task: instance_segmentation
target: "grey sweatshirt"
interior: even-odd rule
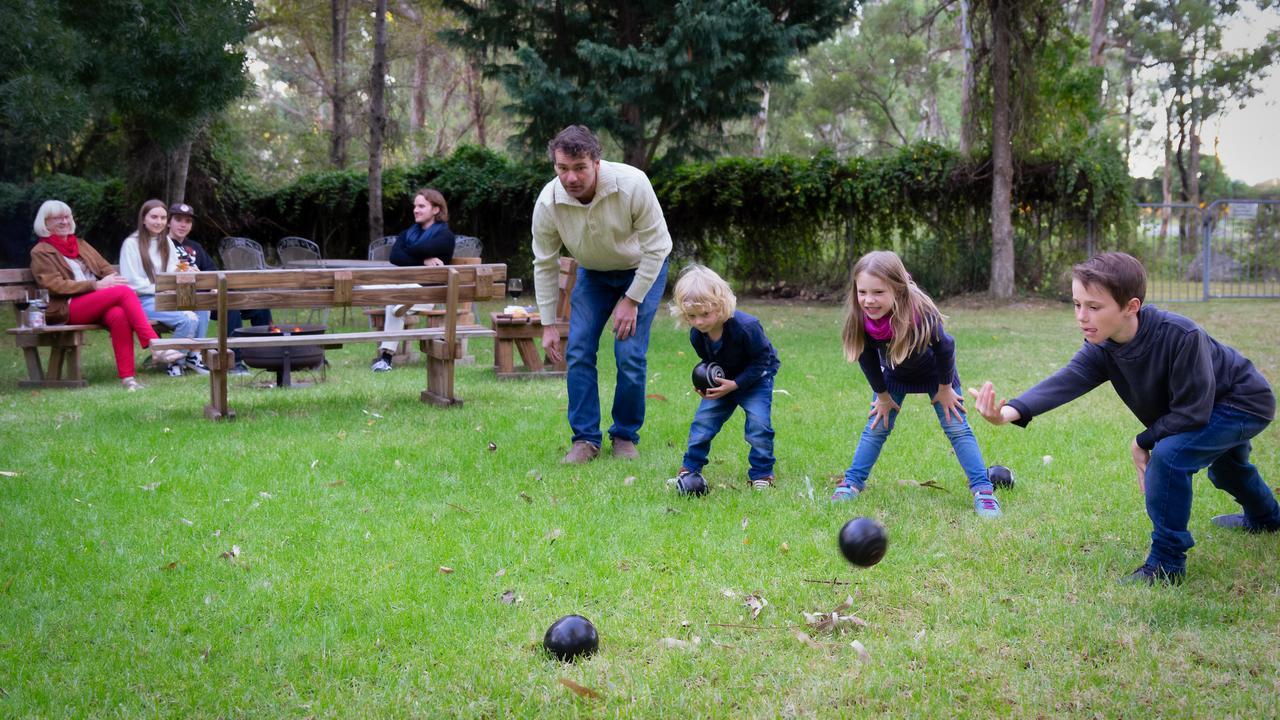
[[[1165,437],[1199,428],[1207,424],[1213,407],[1220,403],[1268,420],[1274,420],[1276,402],[1271,387],[1259,371],[1236,350],[1215,340],[1199,325],[1187,318],[1146,304],[1139,312],[1139,328],[1133,340],[1123,344],[1107,340],[1097,346],[1086,342],[1066,366],[1008,403],[1022,415],[1015,424],[1024,426],[1037,416],[1077,398],[1109,380],[1120,397],[1147,429],[1136,436],[1138,446],[1148,450]]]

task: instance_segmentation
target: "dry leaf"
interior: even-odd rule
[[[148,491],[153,491],[157,488],[163,483],[159,481],[143,485],[144,486],[139,486],[141,490]]]
[[[922,628],[914,637],[914,642],[918,643],[922,641],[926,638],[926,629]]]
[[[452,574],[454,571],[454,569],[450,567],[441,565],[443,566],[439,566],[439,572],[443,574]]]
[[[693,645],[689,642],[680,639],[667,637],[660,640],[660,644],[667,649],[692,649]]]
[[[850,644],[851,646],[856,652],[860,661],[864,663],[869,663],[871,660],[871,656],[869,652],[861,642],[857,640],[853,640]]]
[[[259,496],[265,499],[271,499],[274,497],[271,493],[264,491],[260,491]]]
[[[176,568],[178,564],[178,561],[173,561],[159,568],[163,571],[170,571]]]
[[[497,445],[493,442],[489,442],[487,446],[487,448],[489,452],[493,452],[497,450]]]
[[[494,577],[496,578],[500,578],[506,575],[506,568],[501,568],[496,572]]]
[[[536,469],[530,469],[526,474],[527,476],[532,477],[537,481],[541,481],[543,477],[541,473]]]
[[[325,484],[328,487],[339,487],[345,485],[345,480],[336,480]]]
[[[523,602],[523,598],[515,594],[514,590],[505,590],[500,597],[501,601],[506,604],[517,604]]]
[[[624,486],[630,486],[638,479],[634,476],[626,476],[623,481]]]
[[[753,621],[758,617],[763,608],[768,605],[768,601],[761,596],[753,594],[744,597],[743,602],[751,611],[751,617]]]
[[[563,533],[562,529],[556,528],[548,532],[544,537],[544,539],[552,543],[560,537]]]
[[[822,646],[806,633],[799,630],[794,631],[794,636],[800,641],[811,648],[816,649],[822,649]]]
[[[646,399],[652,399],[660,401],[667,401],[667,399],[664,395],[657,393],[653,393],[646,395]]]
[[[1046,455],[1042,457],[1042,463],[1047,466],[1053,461],[1053,457],[1050,455]]]
[[[563,677],[558,680],[561,684],[568,688],[581,697],[593,699],[600,699],[602,695],[596,691],[579,684],[572,680]]]
[[[519,494],[519,497],[528,503],[532,503],[533,499],[525,492],[521,491]]]
[[[153,464],[158,457],[159,456],[153,456],[148,460],[147,464],[149,465]]]
[[[313,469],[318,465],[319,461],[318,459],[312,461],[310,465],[310,469]]]
[[[337,437],[339,440],[343,440],[346,438],[347,434],[345,430],[344,430],[337,432]]]
[[[171,428],[167,427],[164,427],[163,429],[163,433],[167,433],[165,434],[172,432]]]
[[[0,476],[9,477],[18,477],[20,473],[13,471],[0,471]]]
[[[219,556],[224,559],[234,559],[239,557],[241,551],[238,545],[233,545],[229,551],[225,551]]]
[[[780,547],[780,551],[784,554],[789,553],[790,548],[788,542],[783,542]]]
[[[188,519],[184,518],[180,518],[180,522],[188,526],[193,526],[194,522]]]
[[[749,519],[744,517],[741,521],[741,528],[744,532],[746,530],[749,524]]]
[[[781,393],[790,396],[791,394],[788,390],[780,388],[776,388],[773,393]]]
[[[737,593],[732,589],[727,588],[722,590],[722,594],[728,598],[732,598],[736,597]]]
[[[855,615],[842,615],[836,612],[811,613],[803,612],[807,625],[816,632],[830,633],[847,626],[865,627],[868,623]]]

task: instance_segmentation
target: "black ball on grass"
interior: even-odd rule
[[[718,385],[716,380],[725,378],[725,374],[723,369],[719,364],[712,362],[702,362],[695,366],[692,373],[692,382],[695,388],[704,391],[708,390]]]
[[[560,661],[569,662],[581,656],[588,656],[596,652],[599,642],[597,631],[590,621],[582,616],[574,614],[562,617],[552,624],[545,633],[543,643],[546,651]]]
[[[987,475],[993,486],[998,489],[1005,489],[1014,487],[1014,476],[1011,470],[1005,466],[997,465],[993,465],[987,468]]]
[[[840,530],[838,541],[841,552],[850,563],[862,567],[871,567],[880,561],[887,551],[888,539],[886,528],[875,519],[861,516],[850,520]]]
[[[703,496],[709,493],[709,489],[704,477],[700,473],[690,472],[678,477],[676,484],[677,489],[682,495]]]

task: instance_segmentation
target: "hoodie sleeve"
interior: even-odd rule
[[[887,386],[880,360],[879,353],[873,343],[868,340],[865,343],[862,351],[858,358],[858,362],[873,391],[877,394],[887,392]]]
[[[1102,351],[1086,343],[1071,359],[1067,365],[1008,403],[1018,411],[1021,416],[1014,424],[1025,427],[1034,417],[1049,411],[1085,394],[1109,379],[1101,357]]]
[[[768,374],[771,365],[772,351],[772,346],[759,322],[739,323],[744,335],[744,343],[748,360],[746,367],[733,379],[738,385],[739,390],[745,390],[754,386]]]

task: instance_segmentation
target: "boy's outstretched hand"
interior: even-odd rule
[[[975,407],[982,416],[991,424],[1000,425],[1020,419],[1021,415],[1015,408],[1007,405],[1005,400],[1001,399],[997,402],[993,384],[988,381],[983,384],[980,390],[969,388],[970,395],[975,398]]]

